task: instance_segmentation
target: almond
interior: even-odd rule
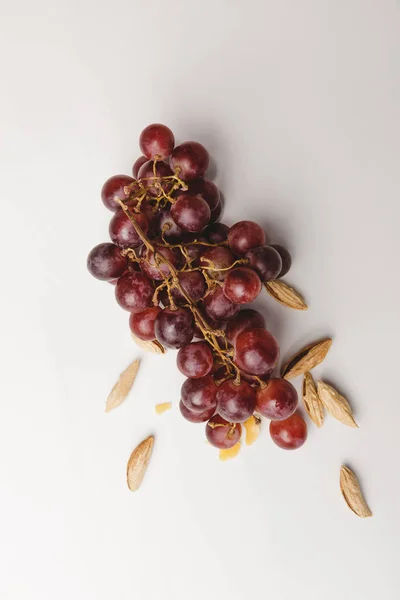
[[[154,443],[154,436],[149,436],[138,445],[133,451],[129,459],[127,466],[127,483],[130,490],[134,491],[138,490],[141,484],[151,456]]]
[[[126,398],[129,393],[136,378],[140,364],[140,359],[135,359],[120,376],[117,382],[114,386],[109,395],[106,402],[105,412],[109,412],[121,404]]]

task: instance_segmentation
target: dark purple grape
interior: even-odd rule
[[[229,300],[237,304],[244,304],[252,302],[258,296],[261,291],[261,282],[259,277],[254,270],[246,267],[238,267],[230,271],[225,279],[223,289],[224,293]]]
[[[228,239],[228,235],[230,228],[226,225],[222,223],[212,223],[206,228],[204,232],[204,236],[206,237],[207,241],[213,244],[220,244]]]
[[[198,142],[189,141],[181,144],[173,150],[170,161],[171,167],[183,181],[191,181],[198,178],[202,178],[205,174],[209,164],[209,155],[206,149]]]
[[[136,179],[138,178],[138,174],[141,166],[149,159],[144,156],[140,156],[135,162],[133,165],[132,170],[133,177]]]
[[[307,438],[307,425],[303,418],[299,414],[295,413],[286,419],[279,421],[271,421],[270,426],[270,434],[273,441],[281,448],[290,450],[299,448],[303,445]]]
[[[129,320],[129,325],[132,332],[136,337],[145,341],[151,341],[155,339],[155,320],[161,311],[161,308],[157,306],[153,306],[145,309],[145,310],[138,313],[131,313]]]
[[[233,320],[228,323],[225,331],[228,341],[232,344],[234,344],[237,336],[244,331],[255,328],[266,328],[266,319],[258,311],[251,309],[242,309],[239,313]]]
[[[231,379],[219,385],[217,396],[217,413],[229,422],[244,422],[253,414],[256,404],[256,391],[245,381],[241,381],[238,385]]]
[[[213,366],[213,356],[209,345],[205,342],[192,342],[180,349],[177,355],[177,364],[178,368],[183,375],[190,378],[198,378],[207,375],[211,370]]]
[[[211,213],[216,209],[220,202],[220,193],[216,185],[211,181],[204,179],[197,179],[188,183],[188,190],[190,194],[195,195],[201,195],[204,200],[206,201],[209,206]]]
[[[221,287],[218,287],[205,297],[203,302],[204,308],[208,316],[218,321],[227,321],[233,319],[238,313],[240,309],[240,306],[231,302],[225,295]]]
[[[200,423],[208,421],[215,413],[215,408],[213,407],[205,411],[201,412],[189,410],[183,403],[180,399],[179,408],[181,413],[184,418],[190,422],[195,423]]]
[[[270,374],[277,362],[279,357],[279,347],[277,342],[270,332],[264,329],[258,328],[244,331],[237,336],[235,343],[235,362],[240,369],[251,375],[261,376]]]
[[[170,275],[170,268],[166,263],[154,256],[153,250],[145,249],[143,255],[143,262],[141,263],[142,269],[151,279],[162,280]],[[173,267],[179,267],[182,260],[181,254],[177,248],[172,248],[154,245],[156,252],[161,255],[171,263]],[[159,263],[156,262],[159,260]]]
[[[139,145],[142,152],[147,159],[152,159],[156,158],[160,159],[164,159],[171,155],[175,144],[174,136],[171,130],[164,125],[156,123],[157,124],[152,124],[146,127],[142,132],[139,139]]]
[[[121,277],[120,277],[116,285],[115,293],[117,302],[121,307],[130,312],[140,312],[151,305],[152,299],[154,292],[154,287],[150,279],[143,272],[129,272]]]
[[[155,323],[155,333],[158,341],[165,346],[178,349],[190,343],[194,335],[194,322],[192,314],[187,308],[179,308],[175,310],[168,308],[164,308],[157,317]]]
[[[183,403],[189,410],[194,411],[202,412],[216,407],[216,399],[217,387],[211,375],[207,375],[203,377],[195,379],[186,379],[181,389],[181,398]]]
[[[271,378],[266,384],[266,386],[259,389],[257,393],[257,411],[267,418],[274,420],[279,420],[286,419],[294,413],[298,404],[298,395],[296,390],[290,382],[282,378]]]
[[[258,274],[262,282],[267,282],[277,278],[282,268],[282,261],[280,255],[274,247],[270,246],[262,246],[252,249],[246,254],[246,258],[249,260],[249,264]]]
[[[189,244],[185,246],[185,249],[188,255],[191,260],[191,265],[192,267],[196,267],[200,265],[200,259],[204,251],[204,246],[200,244]],[[199,238],[200,242],[201,238]]]
[[[172,186],[172,182],[168,181],[161,182],[154,178],[154,171],[153,167],[154,163],[151,159],[140,167],[138,175],[141,180],[143,185],[148,188],[148,192],[151,196],[156,197],[162,195],[162,190],[156,185],[159,184],[166,194],[168,193]],[[156,178],[168,177],[172,175],[172,172],[168,164],[162,161],[158,161],[156,164]]]
[[[186,272],[184,271],[178,274],[179,283],[192,301],[196,302],[203,298],[206,290],[206,283],[204,278],[200,271],[190,271]],[[187,301],[177,288],[173,288],[172,293],[173,297],[178,301]]]
[[[87,267],[90,273],[96,278],[102,280],[109,281],[119,277],[123,274],[127,267],[127,259],[121,255],[120,249],[115,245],[111,243],[101,243],[92,249],[89,254],[87,260]]]
[[[281,258],[282,262],[282,267],[280,272],[278,276],[276,277],[278,278],[282,277],[287,274],[291,267],[292,261],[291,256],[288,250],[282,246],[277,244],[273,244],[272,246],[279,254]]]
[[[242,428],[240,423],[236,423],[228,422],[219,415],[214,415],[208,422],[206,426],[206,436],[208,441],[214,446],[220,449],[228,449],[234,446],[241,439]]]
[[[170,210],[166,209],[162,209],[159,214],[159,229],[166,241],[170,243],[176,243],[180,241],[183,235],[182,229],[176,224],[171,215]]]
[[[185,232],[200,232],[206,227],[209,222],[211,212],[209,207],[205,200],[199,195],[192,195],[188,193],[182,193],[177,198],[171,209],[171,215],[176,224]]]
[[[108,209],[114,212],[120,208],[120,205],[116,199],[117,197],[121,200],[126,200],[132,192],[131,191],[131,187],[135,181],[132,177],[125,175],[114,175],[105,182],[101,191],[101,197],[104,204]]]
[[[131,247],[133,248],[142,244],[142,240],[136,231],[129,217],[128,218],[121,208],[114,215],[111,220],[109,227],[109,234],[113,242],[123,248]],[[131,216],[136,222],[145,234],[147,234],[149,226],[148,220],[144,213],[136,213],[132,212]]]
[[[208,267],[207,271],[210,276],[215,279],[221,280],[225,279],[229,271],[229,267],[234,263],[235,259],[231,251],[226,246],[217,246],[206,249],[200,258],[200,264],[204,267]]]
[[[222,199],[217,205],[211,212],[210,222],[211,224],[217,222],[219,219],[221,215],[223,206]]]
[[[267,243],[266,239],[266,235],[262,228],[256,223],[252,221],[240,221],[231,227],[228,236],[229,246],[234,253],[240,256],[244,256],[252,248],[264,245]]]

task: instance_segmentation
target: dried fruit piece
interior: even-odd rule
[[[136,378],[140,364],[140,359],[135,359],[120,376],[109,395],[106,402],[105,412],[109,412],[121,404],[126,398]]]
[[[294,355],[288,362],[282,371],[281,376],[287,379],[300,375],[312,369],[323,361],[327,354],[332,344],[332,339],[328,338],[321,341],[316,342],[305,347]]]
[[[130,490],[135,491],[140,487],[151,456],[154,443],[154,436],[149,436],[144,440],[135,448],[130,457],[127,466],[127,483]]]
[[[362,518],[371,517],[373,514],[369,508],[362,494],[359,483],[353,471],[346,466],[342,466],[340,472],[340,486],[342,494],[349,508],[358,516]]]
[[[331,386],[321,381],[318,381],[318,395],[324,406],[332,416],[344,424],[353,427],[357,428],[358,426],[353,417],[352,410],[347,399]]]
[[[284,305],[291,308],[298,310],[307,310],[308,307],[303,298],[295,289],[291,287],[281,280],[275,280],[264,283],[264,285],[267,291],[275,300]]]
[[[307,413],[311,419],[318,427],[322,426],[324,419],[324,414],[323,405],[321,400],[318,395],[314,380],[311,373],[307,372],[304,374],[303,387],[303,402]]]
[[[161,414],[168,410],[170,410],[172,407],[172,403],[170,402],[166,402],[164,403],[160,403],[155,406],[155,411],[156,409],[157,414]]]
[[[165,348],[157,340],[151,341],[146,341],[142,340],[137,337],[132,333],[131,332],[131,336],[134,342],[140,347],[144,350],[150,352],[157,354],[164,354],[165,352]]]
[[[260,429],[261,419],[253,414],[252,416],[243,423],[246,433],[245,441],[246,445],[252,445],[257,439],[259,435]]]
[[[240,441],[233,446],[233,447],[225,449],[221,449],[219,452],[219,457],[221,461],[225,461],[232,458],[236,457],[240,451],[241,445]]]

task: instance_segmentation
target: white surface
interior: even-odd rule
[[[2,78],[0,160],[2,172],[2,355],[0,441],[1,464],[0,597],[6,600],[159,600],[208,599],[397,600],[400,528],[398,463],[399,455],[399,180],[399,4],[393,0],[293,0],[113,1],[1,1],[0,49]],[[306,447],[287,454],[270,443],[266,429],[258,443],[229,463],[219,463],[215,452],[203,440],[203,427],[184,423],[176,410],[181,382],[173,351],[166,357],[146,357],[130,400],[112,414],[104,414],[104,400],[120,371],[140,352],[130,342],[126,315],[114,302],[112,287],[91,279],[84,264],[90,247],[107,238],[108,213],[98,198],[102,181],[115,172],[128,172],[138,153],[137,139],[142,127],[155,120],[170,124],[180,140],[195,138],[207,145],[218,168],[217,179],[226,197],[225,221],[253,218],[265,224],[274,240],[289,245],[295,264],[288,280],[304,292],[312,307],[307,314],[291,312],[262,297],[271,328],[279,338],[284,356],[306,342],[328,333],[334,336],[333,352],[316,374],[332,380],[352,399],[360,429],[354,432],[329,418],[321,432],[312,426]],[[345,506],[338,487],[339,466],[345,460],[357,470],[375,517],[365,521],[357,519]],[[154,456],[141,491],[133,496],[125,486],[125,465],[132,448],[151,431],[158,436]],[[176,409],[160,417],[153,412],[156,401],[173,401]]]

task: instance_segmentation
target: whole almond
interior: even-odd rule
[[[114,386],[109,395],[106,402],[105,412],[109,412],[121,404],[126,398],[136,378],[140,364],[140,359],[136,359],[125,369]]]
[[[154,443],[154,436],[149,436],[138,445],[133,451],[127,464],[127,483],[130,490],[134,491],[138,490],[141,484],[151,456]]]
[[[307,372],[304,374],[303,387],[303,401],[305,409],[311,419],[318,427],[322,426],[324,419],[324,411],[322,402],[318,395],[316,387],[311,373]]]
[[[350,405],[346,398],[339,393],[335,388],[319,380],[317,384],[318,388],[318,396],[325,407],[332,416],[344,424],[357,429],[358,426],[354,419]]]
[[[264,285],[268,293],[277,301],[287,307],[298,310],[307,310],[308,307],[303,298],[296,290],[281,280],[280,279],[268,282],[267,281]]]
[[[282,371],[281,376],[287,379],[300,375],[312,369],[322,362],[326,356],[332,344],[332,339],[328,338],[321,341],[316,342],[305,347],[294,355],[285,366]]]
[[[362,518],[372,517],[372,513],[367,504],[364,498],[357,478],[352,470],[346,466],[342,466],[340,472],[340,489],[345,500],[350,509],[358,516]]]

